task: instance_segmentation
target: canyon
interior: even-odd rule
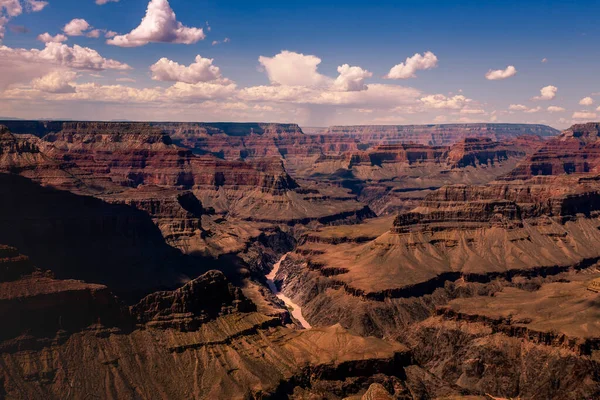
[[[411,126],[354,126],[304,129],[295,124],[32,121],[0,120],[0,314],[8,326],[0,331],[0,398],[84,398],[92,394],[102,398],[177,399],[181,398],[298,399],[576,399],[600,397],[598,294],[588,288],[600,275],[600,173],[599,169],[600,123],[580,124],[561,132],[539,124],[466,124]]]

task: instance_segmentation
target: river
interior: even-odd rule
[[[311,325],[303,318],[301,307],[296,304],[289,298],[279,291],[275,284],[274,280],[282,262],[284,261],[289,253],[283,255],[279,261],[275,263],[272,271],[267,275],[266,274],[267,283],[270,289],[279,299],[283,301],[295,319],[300,322],[300,323],[304,329],[311,329]]]

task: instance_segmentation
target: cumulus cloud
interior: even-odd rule
[[[540,91],[541,95],[531,98],[534,100],[551,100],[555,98],[558,90],[555,86],[550,85],[543,87]]]
[[[103,32],[102,30],[98,29],[94,29],[86,33],[86,37],[93,38],[99,38]]]
[[[55,65],[76,69],[93,70],[103,70],[107,69],[122,70],[132,69],[128,65],[111,59],[107,59],[101,56],[97,51],[90,48],[74,45],[72,48],[65,44],[50,42],[45,45],[44,50],[33,49],[29,50],[20,48],[15,49],[4,46],[0,46],[0,59],[7,61],[25,63],[37,63]]]
[[[464,108],[460,110],[460,114],[473,115],[477,115],[486,114],[485,110],[478,108]]]
[[[4,38],[7,23],[13,18],[22,14],[24,10],[20,0],[0,0],[0,41]],[[45,1],[30,0],[26,0],[22,3],[25,4],[26,11],[33,12],[38,12],[44,9],[49,3]]]
[[[538,112],[542,110],[542,108],[540,107],[531,108],[521,104],[512,104],[508,107],[510,111],[521,111],[527,113],[534,113]]]
[[[582,111],[578,112],[574,112],[572,116],[573,119],[577,119],[592,120],[597,118],[597,114],[593,112],[585,111]]]
[[[94,2],[98,5],[102,5],[106,4],[110,2],[119,2],[119,0],[97,0]]]
[[[170,6],[168,0],[151,0],[148,6],[146,13],[139,26],[126,35],[118,35],[106,42],[109,44],[122,47],[136,47],[145,45],[151,42],[158,42],[188,44],[192,44],[204,39],[205,35],[202,28],[186,27],[176,19],[176,15]]]
[[[41,11],[49,4],[47,1],[31,0],[27,0],[27,8],[33,12],[37,12]]]
[[[549,106],[546,110],[552,113],[557,112],[562,112],[566,111],[566,109],[562,107],[556,106]]]
[[[398,106],[407,105],[413,106],[417,103],[421,93],[416,89],[396,85],[368,84],[368,90],[347,92],[341,91],[332,91],[327,88],[312,88],[304,86],[257,86],[245,88],[239,91],[238,95],[240,99],[247,101],[260,101],[299,104],[350,106],[365,108],[369,107],[390,109]]]
[[[501,80],[509,78],[516,75],[517,71],[515,67],[511,65],[504,69],[494,70],[490,70],[485,74],[486,79],[491,80]]]
[[[579,102],[580,105],[589,106],[591,106],[594,102],[594,100],[590,97],[589,96],[587,97],[582,98]]]
[[[438,59],[433,52],[427,51],[422,55],[417,53],[412,57],[408,57],[405,62],[392,67],[388,74],[384,77],[388,79],[401,79],[416,78],[416,71],[421,70],[428,70],[437,67],[438,63]]]
[[[272,84],[289,86],[303,86],[310,87],[319,86],[330,83],[331,79],[317,72],[317,68],[321,61],[319,57],[312,55],[306,55],[299,53],[287,51],[283,51],[273,57],[260,56],[259,61],[265,69],[268,77]]]
[[[162,58],[150,67],[152,74],[152,79],[159,81],[172,81],[193,84],[201,82],[207,82],[222,79],[219,67],[213,65],[213,59],[204,58],[197,54],[195,62],[187,66],[185,66],[166,58]]]
[[[530,108],[526,110],[523,111],[526,113],[536,113],[542,110],[543,109],[539,106],[538,106],[534,108]]]
[[[19,0],[0,0],[0,14],[4,14],[10,17],[14,17],[18,16],[22,14],[23,10],[22,6]]]
[[[473,100],[467,98],[463,95],[457,95],[450,97],[448,97],[442,94],[436,94],[423,97],[419,100],[428,108],[441,109],[446,109],[457,110],[461,109],[468,103]]]
[[[372,77],[372,73],[359,67],[346,64],[338,67],[337,71],[340,74],[334,82],[334,87],[342,91],[358,91],[367,90],[367,87],[364,82],[367,78]]]
[[[520,104],[512,104],[509,106],[509,110],[514,111],[524,111],[528,109],[528,107],[524,105]]]
[[[52,101],[84,101],[126,104],[137,103],[146,105],[153,104],[167,104],[172,103],[189,105],[202,103],[209,100],[224,100],[232,97],[236,91],[236,85],[232,83],[227,85],[202,82],[195,84],[190,84],[179,82],[166,89],[158,88],[147,88],[141,89],[120,85],[103,85],[96,83],[86,83],[78,84],[70,81],[74,75],[70,75],[65,78],[52,75],[32,82],[29,86],[15,87],[4,91],[0,96],[1,99],[20,100],[28,99],[37,101],[41,100]],[[71,85],[72,90],[67,87]]]
[[[32,87],[37,90],[48,93],[75,93],[75,88],[72,83],[78,75],[72,71],[66,71],[56,70],[40,78],[34,79],[31,83]]]
[[[225,85],[217,83],[207,82],[200,82],[193,84],[178,82],[166,89],[165,94],[167,98],[179,101],[201,101],[211,99],[223,99],[228,98],[234,95],[236,91],[236,86],[233,82]]]
[[[36,39],[44,43],[60,43],[68,40],[68,38],[66,35],[60,34],[53,36],[46,32],[46,33],[38,35]]]
[[[132,83],[136,82],[136,80],[132,78],[117,78],[116,81],[119,82],[128,82]]]
[[[83,19],[73,19],[63,27],[63,31],[66,35],[71,36],[83,36],[85,31],[87,31],[90,27],[89,23]]]

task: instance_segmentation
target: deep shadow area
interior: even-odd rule
[[[156,290],[177,288],[187,281],[217,266],[217,261],[208,258],[187,256],[166,243],[161,233],[147,213],[125,205],[110,204],[96,198],[78,195],[38,185],[30,180],[16,175],[0,174],[0,243],[13,246],[29,256],[34,264],[40,268],[52,270],[58,279],[76,279],[107,285],[116,295],[128,302],[134,302],[143,296]]]

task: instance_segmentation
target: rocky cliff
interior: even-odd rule
[[[277,276],[285,294],[301,305],[304,317],[314,326],[338,323],[357,334],[396,338],[411,347],[419,364],[438,378],[466,389],[499,397],[553,398],[570,399],[596,397],[600,389],[595,358],[600,334],[593,317],[598,311],[596,293],[587,289],[598,274],[600,190],[597,173],[592,170],[573,172],[557,167],[552,175],[492,182],[484,185],[450,185],[430,193],[414,209],[397,215],[391,229],[383,223],[360,224],[348,232],[340,227],[323,228],[302,238],[295,252],[282,263]],[[574,126],[554,141],[569,140],[574,136],[586,137],[582,159],[593,159],[595,139],[598,128],[592,123],[585,128]],[[555,145],[558,160],[572,152],[567,145],[561,153]],[[486,154],[487,148],[482,154],[489,166],[498,160]],[[463,151],[470,144],[468,139],[456,148]]]
[[[524,179],[540,175],[555,175],[579,173],[597,173],[600,166],[600,144],[598,140],[598,132],[600,128],[600,124],[596,123],[575,125],[547,143],[525,160],[513,171],[508,175],[506,179]]]
[[[510,124],[495,124],[475,123],[473,124],[421,125],[392,125],[370,126],[366,125],[360,126],[334,126],[327,129],[326,134],[337,135],[342,135],[358,139],[365,143],[387,144],[394,143],[405,143],[409,142],[428,145],[450,145],[465,138],[478,137],[490,138],[496,141],[512,138],[522,135],[554,136],[558,135],[560,131],[544,125]]]
[[[296,176],[316,180],[326,180],[351,189],[359,195],[359,199],[367,204],[380,215],[384,215],[413,208],[430,192],[445,185],[460,183],[471,184],[486,183],[511,171],[517,163],[544,143],[543,139],[537,136],[521,136],[507,141],[495,142],[488,138],[467,138],[459,141],[451,146],[430,146],[419,144],[398,144],[378,145],[366,151],[350,152],[340,155],[320,156],[310,167],[294,171]]]
[[[144,399],[167,398],[303,398],[310,396],[344,397],[383,390],[411,399],[414,392],[450,395],[465,393],[449,385],[425,386],[428,381],[421,377],[406,348],[398,343],[353,336],[339,326],[307,331],[297,331],[281,325],[280,320],[257,313],[255,306],[225,279],[222,273],[212,270],[174,291],[161,291],[148,296],[132,307],[124,307],[106,286],[79,281],[54,279],[51,272],[32,271],[26,258],[13,248],[1,246],[0,263],[11,264],[12,280],[0,280],[0,316],[13,322],[0,333],[0,391],[5,398],[85,398],[91,392],[105,398],[135,397]]]

